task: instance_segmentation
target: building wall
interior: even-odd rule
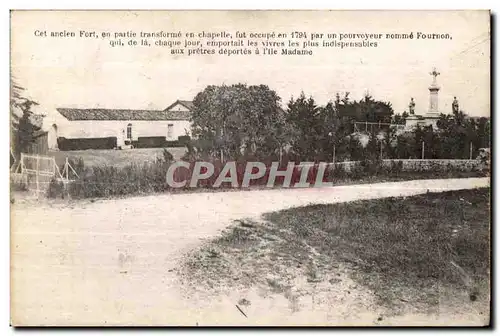
[[[175,140],[179,137],[190,133],[190,122],[186,120],[160,121],[143,121],[133,120],[131,121],[68,121],[61,125],[57,125],[57,136],[68,138],[89,138],[112,137],[116,137],[120,140],[126,137],[127,125],[132,123],[132,139],[137,141],[138,137],[165,136],[170,141]],[[172,135],[168,137],[168,126],[173,124]]]
[[[48,152],[48,134],[47,132],[43,132],[35,137],[33,142],[28,150],[28,153],[31,154],[46,155]]]
[[[48,141],[48,147],[51,149],[57,149],[58,147],[57,142],[58,132],[58,128],[56,124],[53,124],[49,129],[47,132],[48,132],[47,143]]]

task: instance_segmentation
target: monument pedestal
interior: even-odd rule
[[[406,119],[405,125],[407,129],[411,129],[417,126],[419,121],[419,118],[415,115],[413,114],[409,116]]]
[[[415,103],[412,97],[409,105],[410,111],[410,116],[406,120],[406,129],[411,129],[416,127],[417,125],[421,127],[432,126],[435,130],[437,127],[437,122],[439,119],[440,115],[439,111],[438,98],[440,87],[438,86],[436,78],[440,73],[436,69],[432,69],[434,70],[430,73],[433,77],[433,81],[429,87],[429,105],[428,112],[423,115],[418,115],[414,114],[415,108]]]
[[[440,114],[438,113],[428,113],[424,116],[426,125],[431,125],[435,130],[437,127],[437,122],[439,119]]]

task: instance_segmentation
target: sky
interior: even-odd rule
[[[435,66],[440,73],[437,80],[441,88],[439,95],[439,110],[450,114],[454,95],[458,98],[461,109],[473,116],[490,116],[490,57],[489,12],[485,11],[242,11],[221,12],[217,11],[134,12],[88,11],[13,11],[11,17],[11,71],[20,85],[26,88],[29,96],[41,104],[36,111],[53,116],[56,107],[147,109],[164,109],[177,99],[190,100],[208,85],[243,83],[250,84],[265,84],[278,93],[284,106],[291,96],[297,97],[302,91],[322,105],[333,99],[336,93],[350,92],[351,99],[360,99],[367,91],[376,99],[392,102],[396,114],[407,110],[411,96],[416,100],[416,114],[424,114],[428,110],[429,98],[428,86],[433,82],[430,73]],[[239,31],[264,33],[300,31],[328,33],[449,33],[452,39],[444,40],[380,40],[378,48],[358,48],[346,49],[330,48],[314,49],[313,56],[268,56],[264,55],[236,56],[215,55],[195,56],[173,56],[167,47],[111,47],[108,40],[93,38],[51,38],[35,36],[36,31],[78,31],[139,32],[201,32]]]

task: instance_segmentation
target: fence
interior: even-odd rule
[[[14,168],[11,174],[11,182],[25,185],[28,190],[33,191],[37,193],[45,191],[53,178],[64,183],[65,184],[71,181],[71,178],[78,176],[73,167],[69,164],[67,157],[62,172],[59,168],[54,157],[49,156],[33,155],[22,153],[19,160],[14,166]]]
[[[365,132],[370,133],[377,132],[383,129],[395,128],[400,130],[404,130],[406,126],[407,125],[401,124],[386,123],[376,122],[353,122],[355,132]]]

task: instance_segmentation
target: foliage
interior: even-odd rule
[[[315,161],[321,148],[318,144],[325,138],[325,133],[323,119],[321,115],[320,110],[312,97],[306,98],[303,91],[295,101],[292,97],[288,104],[286,117],[286,121],[290,126],[290,132],[291,144],[295,153],[301,157],[304,161]]]
[[[168,151],[164,150],[164,157],[153,162],[146,162],[142,165],[133,163],[124,167],[108,166],[108,165],[89,167],[84,166],[83,160],[75,160],[70,163],[77,172],[78,177],[70,176],[74,181],[70,183],[66,193],[75,198],[112,197],[158,192],[173,191],[166,181],[166,173],[170,165],[174,162]],[[344,183],[348,181],[361,181],[366,179],[372,182],[388,179],[393,180],[408,179],[482,176],[481,172],[476,170],[473,165],[450,165],[446,161],[408,166],[404,170],[402,161],[384,162],[375,156],[373,158],[349,163],[352,168],[348,169],[341,163],[327,166],[323,176],[323,182]],[[224,167],[224,163],[219,160],[210,161],[214,166],[214,174],[210,177],[199,181],[194,189],[214,189],[214,184]],[[189,169],[181,168],[176,170],[174,174],[174,181],[189,181],[184,188],[189,188],[189,182],[193,173],[196,160],[190,162]],[[270,173],[271,162],[265,162],[266,172],[261,178],[250,181],[250,187],[261,187],[267,185]],[[238,186],[241,187],[248,160],[242,158],[235,162]],[[315,164],[309,168],[306,181],[312,185],[316,182],[319,166]],[[48,192],[47,197],[60,197],[64,196],[60,191],[58,181],[52,181]],[[292,173],[290,186],[292,187],[301,180],[302,168],[296,164]],[[283,187],[284,177],[276,177],[273,187]],[[225,182],[220,185],[221,189],[233,188],[230,183]],[[282,163],[278,169],[283,171],[287,169],[287,163]]]
[[[169,163],[173,161],[174,161],[174,157],[173,156],[168,150],[169,149],[164,148],[163,151],[163,158],[164,162]]]
[[[68,163],[70,167],[68,167],[68,178],[70,179],[74,179],[76,178],[85,172],[85,164],[83,158],[81,157],[73,158],[75,157],[69,157],[68,159]],[[61,176],[66,177],[65,174],[65,163],[59,166],[59,168]],[[76,173],[77,175],[76,177],[73,171],[73,169]]]
[[[378,123],[378,122],[385,123],[390,123],[394,112],[391,103],[376,100],[368,93],[359,101],[350,101],[347,94],[342,104],[342,109],[339,110],[340,116],[346,116],[355,121],[364,121]]]
[[[147,162],[141,165],[137,164],[131,164],[125,167],[121,168],[110,166],[100,166],[87,168],[80,174],[78,179],[70,184],[68,192],[73,198],[108,197],[112,197],[136,194],[159,192],[167,190],[166,177],[166,173],[169,163],[159,159],[157,163]]]
[[[72,138],[58,137],[57,141],[59,149],[63,151],[79,150],[96,149],[113,149],[117,147],[117,137],[88,138]]]
[[[257,153],[261,156],[266,157],[285,144],[284,117],[284,112],[279,106],[280,97],[266,85],[250,86],[242,84],[235,85],[209,86],[197,95],[193,101],[192,120],[192,130],[193,136],[198,139],[192,143],[201,152],[217,156],[221,152],[228,157],[237,158],[243,153]]]
[[[477,122],[476,120],[467,118],[463,111],[454,111],[453,115],[446,115],[442,114],[437,124],[440,135],[440,144],[442,145],[441,158],[469,158],[472,144],[472,154],[474,159],[479,153],[479,148],[486,148],[490,147],[490,121],[486,118],[480,118]]]
[[[405,111],[401,114],[394,114],[392,118],[392,123],[397,124],[405,124],[406,120],[409,116],[409,114]]]
[[[26,90],[17,84],[14,78],[12,78],[10,90],[11,94],[10,101],[11,129],[11,144],[15,157],[19,159],[20,153],[24,153],[29,152],[30,149],[35,140],[34,135],[36,128],[31,121],[31,117],[33,113],[32,107],[39,104],[35,101],[25,97],[22,92]],[[20,110],[22,114],[20,117],[16,114],[15,110]]]
[[[47,191],[47,197],[50,198],[64,198],[65,196],[65,187],[63,182],[62,181],[55,178],[52,178],[49,183],[49,185]]]

